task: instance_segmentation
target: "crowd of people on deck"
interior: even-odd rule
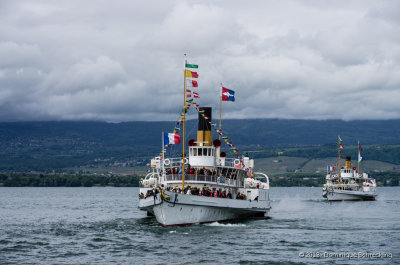
[[[216,171],[218,170],[212,170],[204,168],[194,168],[189,165],[185,170],[185,174],[189,175],[193,175],[212,176],[217,176],[222,177],[222,175],[227,178],[234,179],[236,179],[236,172],[230,172],[230,174],[221,174]],[[166,174],[169,175],[182,175],[182,168],[180,167],[172,167],[170,168],[166,168]]]
[[[230,190],[226,190],[221,188],[217,189],[217,188],[204,187],[200,189],[200,188],[188,186],[183,189],[183,190],[177,187],[173,188],[171,187],[167,187],[167,190],[170,191],[183,194],[210,197],[226,198],[230,199],[234,198]],[[247,200],[247,196],[242,192],[238,192],[237,196],[236,194],[236,199],[243,200]]]
[[[196,187],[186,186],[183,190],[177,187],[173,188],[171,187],[167,187],[166,190],[178,193],[189,195],[195,195],[200,196],[211,197],[226,198],[231,199],[233,198],[232,194],[230,190],[224,190],[220,188],[218,189],[216,188],[204,187],[200,189]],[[139,197],[142,199],[144,198],[145,199],[151,196],[155,195],[159,192],[158,189],[151,189],[147,190],[146,194],[140,193]],[[247,196],[242,192],[238,192],[236,196],[236,199],[241,200],[247,200]]]

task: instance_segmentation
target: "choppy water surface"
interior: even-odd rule
[[[235,264],[400,264],[400,187],[378,189],[379,195],[378,200],[373,202],[340,202],[330,203],[322,200],[320,188],[271,188],[272,205],[271,218],[224,223],[215,223],[185,227],[164,228],[159,226],[153,218],[146,218],[144,212],[137,210],[138,196],[138,188],[0,188],[0,264],[199,264],[214,264],[218,263]],[[391,254],[392,258],[382,257]],[[339,257],[334,255],[349,255]]]

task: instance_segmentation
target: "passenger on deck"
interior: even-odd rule
[[[213,194],[214,197],[218,197],[218,191],[216,189],[214,192],[214,196]]]
[[[222,192],[220,196],[222,198],[227,198],[227,196],[225,190],[223,191]]]
[[[232,198],[232,196],[231,191],[228,191],[227,198],[233,199]]]

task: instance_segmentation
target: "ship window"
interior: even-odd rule
[[[200,148],[198,148],[198,156],[202,156],[202,149]]]
[[[207,150],[207,155],[210,156],[211,154],[210,150],[211,151],[212,150],[208,149]]]

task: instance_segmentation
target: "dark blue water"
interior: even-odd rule
[[[218,263],[229,264],[400,264],[400,187],[388,188],[378,188],[379,196],[377,201],[369,202],[339,202],[331,203],[321,200],[321,188],[271,188],[272,205],[271,218],[225,223],[166,228],[160,227],[153,218],[145,218],[145,214],[137,209],[138,195],[138,188],[0,188],[0,264],[214,264]]]

